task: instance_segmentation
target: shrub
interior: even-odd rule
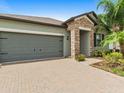
[[[78,54],[80,55],[76,55],[75,59],[78,61],[85,61],[85,56],[82,54]]]
[[[96,50],[92,51],[91,55],[94,57],[102,57],[102,50]]]
[[[105,50],[102,52],[103,56],[106,55],[110,54],[111,52],[112,54],[112,50]]]
[[[104,58],[106,62],[112,62],[112,57],[108,54],[106,55],[104,55],[103,58]]]
[[[124,65],[124,59],[119,59],[119,61],[118,59],[119,63]]]
[[[104,59],[108,62],[115,63],[119,62],[120,61],[118,60],[123,58],[123,55],[121,53],[117,52],[112,52],[112,53],[105,55],[104,54]]]

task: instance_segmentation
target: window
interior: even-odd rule
[[[104,39],[104,34],[102,34],[94,33],[94,46],[96,47],[100,46],[101,41]]]

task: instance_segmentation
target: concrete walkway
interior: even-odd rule
[[[92,63],[100,61],[101,60],[91,58],[89,60],[88,58],[85,64],[85,62],[81,63],[75,62],[74,60],[70,59],[64,59],[47,61],[35,62],[31,63],[27,63],[4,66],[0,69],[0,93],[124,93],[124,78],[115,75],[89,66],[90,63]]]

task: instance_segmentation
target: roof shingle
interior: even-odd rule
[[[35,23],[49,25],[62,27],[66,27],[66,23],[67,23],[73,20],[78,17],[83,16],[85,15],[89,17],[90,20],[94,22],[94,24],[97,24],[96,20],[93,20],[95,19],[91,17],[90,14],[93,14],[96,19],[97,19],[97,14],[96,16],[95,12],[91,11],[91,12],[86,13],[76,16],[72,17],[66,21],[65,22],[51,18],[43,17],[30,16],[24,15],[9,14],[0,14],[0,18],[14,20],[22,21],[27,22]]]
[[[9,14],[0,14],[0,18],[3,18],[10,19],[23,21],[32,22],[39,23],[52,25],[59,26],[63,26],[62,23],[63,25],[63,21],[58,20],[51,18],[43,17],[29,16],[23,15]]]

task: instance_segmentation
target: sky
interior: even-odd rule
[[[61,20],[66,20],[71,17],[87,12],[94,11],[98,14],[102,12],[100,9],[98,11],[96,8],[99,1],[100,0],[0,0],[0,13],[8,13],[12,14],[29,15],[36,16],[49,17]]]

